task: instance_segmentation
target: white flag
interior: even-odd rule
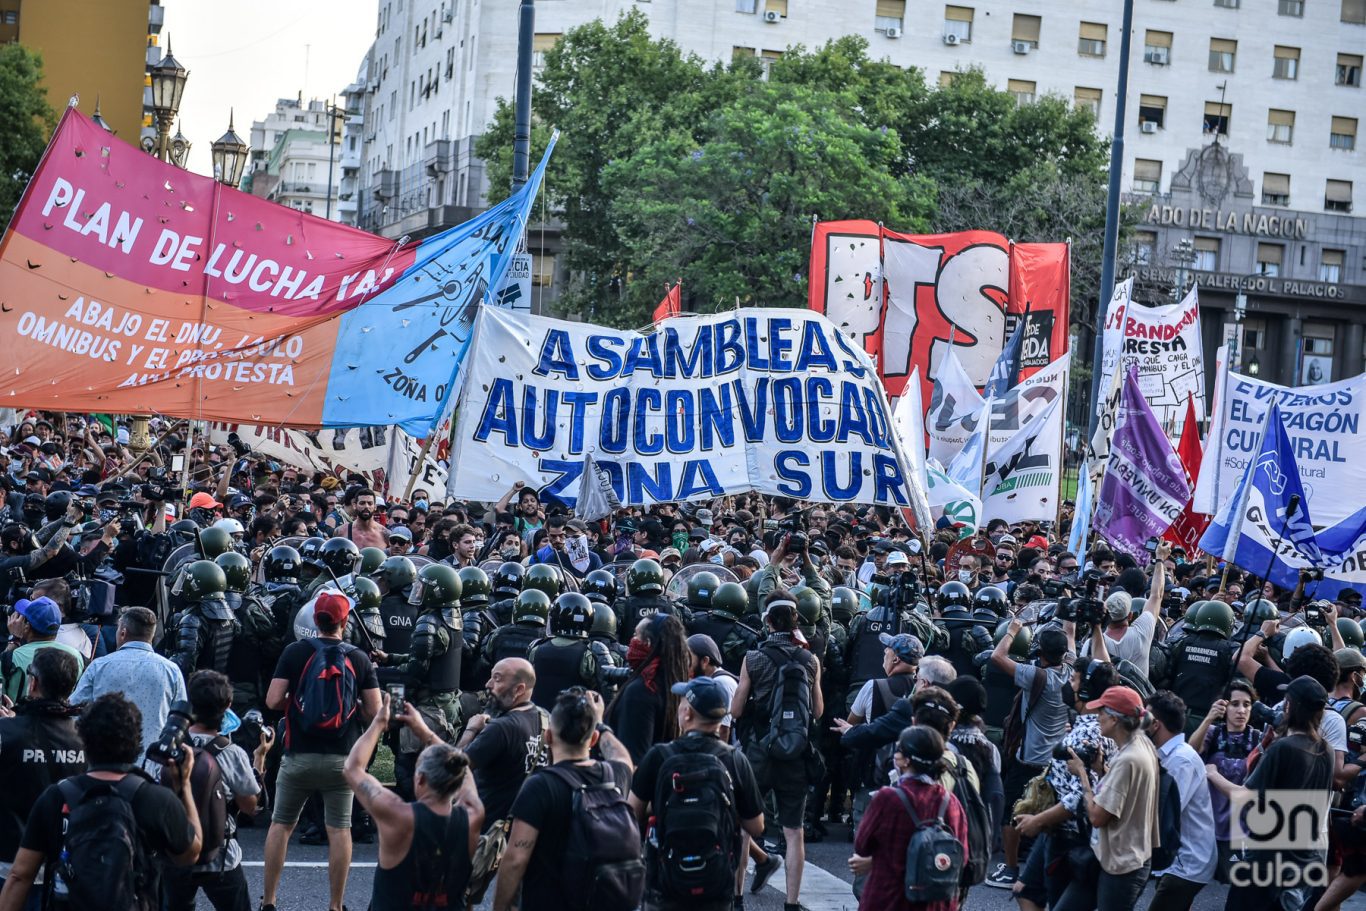
[[[580,518],[589,521],[600,519],[609,515],[621,508],[621,503],[613,488],[609,473],[598,468],[589,454],[585,454],[577,502],[575,511]]]
[[[931,518],[926,491],[928,484],[926,470],[924,425],[919,370],[918,365],[913,371],[902,396],[898,399],[893,412],[892,421],[909,473],[920,482],[910,486],[912,509],[920,529],[928,533],[932,531]]]
[[[942,359],[935,377],[930,408],[925,420],[930,439],[928,456],[948,465],[965,444],[977,425],[977,420],[985,401],[966,373],[956,353],[956,347],[951,347]]]

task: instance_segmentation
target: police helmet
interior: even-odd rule
[[[552,635],[578,638],[586,638],[592,630],[594,618],[594,609],[592,603],[582,594],[575,592],[567,592],[559,596],[549,614],[549,627]]]
[[[492,581],[494,595],[500,598],[515,598],[522,588],[525,569],[520,563],[509,561],[501,564],[495,572]]]
[[[563,589],[561,574],[557,567],[547,564],[535,564],[527,569],[522,584],[522,589],[537,589],[546,594],[549,599],[556,599]]]
[[[581,591],[589,600],[599,604],[604,604],[610,607],[614,603],[616,596],[616,580],[612,573],[602,568],[588,573],[580,587]]]
[[[711,612],[732,620],[739,620],[746,612],[748,608],[748,595],[745,589],[741,584],[734,582],[727,582],[720,585],[712,599]]]
[[[643,558],[635,561],[628,570],[626,583],[627,593],[631,595],[657,595],[662,593],[664,584],[664,572],[659,563],[652,559]]]
[[[973,599],[971,593],[967,586],[961,582],[955,580],[944,583],[939,589],[937,596],[937,606],[942,613],[952,609],[971,610]]]
[[[519,593],[514,604],[513,615],[513,623],[545,623],[549,615],[551,604],[550,598],[542,590],[535,588],[528,588]]]
[[[298,575],[302,561],[300,553],[293,547],[286,545],[277,545],[268,551],[264,563],[264,577],[267,582],[273,583],[298,584]]]
[[[243,555],[235,551],[230,551],[219,555],[214,561],[224,572],[226,583],[226,590],[235,593],[245,593],[250,583],[252,567],[250,561]]]
[[[720,581],[714,573],[703,571],[691,576],[687,582],[687,590],[686,603],[688,607],[698,610],[709,610],[712,599],[720,585]]]
[[[491,588],[490,581],[486,573],[480,568],[476,566],[468,566],[459,570],[458,574],[461,584],[461,602],[464,607],[481,607],[488,605]]]

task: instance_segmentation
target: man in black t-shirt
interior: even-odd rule
[[[288,841],[309,796],[316,791],[322,796],[329,849],[330,908],[341,908],[351,859],[351,813],[353,794],[343,774],[346,755],[380,707],[381,697],[375,667],[363,651],[348,646],[348,659],[355,674],[359,705],[339,737],[310,736],[299,730],[294,698],[304,669],[323,643],[340,642],[352,603],[341,593],[324,592],[315,599],[314,618],[319,631],[318,640],[299,640],[286,647],[279,660],[267,695],[267,708],[286,713],[285,752],[276,782],[275,804],[265,846],[264,894],[261,911],[275,911],[274,899],[287,853]]]
[[[548,714],[530,702],[536,679],[534,669],[526,659],[510,658],[500,661],[493,667],[488,685],[493,705],[500,713],[495,718],[487,714],[474,715],[457,745],[465,751],[473,770],[475,783],[485,809],[484,830],[506,818],[527,775],[546,762],[544,736]]]
[[[643,757],[634,777],[629,802],[642,830],[646,830],[652,812],[659,812],[653,805],[658,789],[660,772],[665,761],[680,752],[695,751],[710,753],[718,758],[729,775],[740,829],[753,838],[761,838],[764,830],[762,800],[752,767],[743,753],[719,741],[719,728],[729,709],[729,701],[723,688],[709,676],[675,684],[671,692],[682,697],[679,712],[681,736],[672,742],[653,746]],[[739,891],[743,879],[737,877],[736,896],[707,902],[660,894],[655,864],[648,866],[645,908],[653,911],[727,911],[742,904]],[[736,832],[738,871],[749,856]]]
[[[167,766],[164,780],[172,783],[168,788],[153,783],[134,765],[142,755],[141,715],[136,706],[118,693],[109,693],[88,704],[76,727],[91,771],[68,779],[83,790],[102,782],[117,783],[132,775],[143,779],[129,800],[147,856],[145,888],[135,908],[113,908],[105,904],[106,911],[151,911],[160,907],[160,891],[156,860],[158,856],[180,867],[195,862],[203,846],[200,822],[190,784],[194,761],[193,750],[185,750],[181,764]],[[32,807],[16,858],[0,895],[0,909],[22,909],[42,865],[56,862],[65,846],[64,797],[59,783],[48,787]]]
[[[499,867],[493,911],[511,911],[521,888],[520,911],[561,911],[565,905],[562,892],[563,870],[574,795],[567,784],[555,775],[543,771],[529,776],[515,799],[511,811],[513,821],[506,850]],[[602,720],[604,705],[595,691],[579,691],[575,688],[560,694],[551,713],[546,738],[554,766],[567,769],[585,781],[600,781],[602,775],[610,775],[623,795],[629,791],[633,769],[629,753]],[[596,745],[606,762],[595,762],[588,754]]]

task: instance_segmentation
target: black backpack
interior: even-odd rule
[[[203,747],[194,746],[195,759],[191,777],[191,789],[201,826],[202,839],[201,850],[195,864],[206,864],[215,861],[228,839],[228,789],[217,757],[232,743],[226,737],[218,736]],[[171,787],[164,779],[166,767],[161,768],[162,784]]]
[[[1181,799],[1176,781],[1165,769],[1159,766],[1158,801],[1160,844],[1152,847],[1151,869],[1155,871],[1163,870],[1171,866],[1175,861],[1181,845]]]
[[[904,895],[909,902],[916,904],[949,900],[957,897],[965,862],[961,843],[945,821],[951,795],[945,790],[936,817],[923,822],[918,818],[903,787],[895,786],[891,788],[897,795],[915,826],[907,845],[904,881]]]
[[[679,745],[664,746],[665,757],[660,767],[653,804],[660,885],[668,898],[704,901],[728,898],[733,892],[741,842],[732,776],[718,756],[699,748]]]
[[[808,751],[812,721],[811,688],[806,668],[799,654],[787,658],[777,649],[766,650],[775,668],[776,679],[770,702],[768,732],[760,739],[759,746],[769,758],[776,761],[790,761],[802,759]]]
[[[594,769],[571,770],[560,766],[547,766],[543,770],[564,782],[573,792],[571,816],[563,860],[562,892],[566,908],[572,911],[633,911],[639,906],[644,886],[644,868],[640,858],[640,838],[636,820],[625,797],[615,783],[611,769],[606,763],[598,763]],[[598,781],[584,780],[595,775]]]
[[[963,885],[979,885],[985,881],[990,855],[992,834],[989,812],[978,788],[974,787],[968,776],[969,762],[963,755],[952,751],[946,751],[946,756],[952,755],[957,762],[948,769],[955,781],[953,793],[963,808],[967,823],[969,852],[963,867]]]
[[[155,873],[134,814],[132,802],[139,789],[150,781],[139,771],[132,771],[116,782],[77,777],[65,779],[58,784],[63,801],[63,850],[56,866],[56,876],[48,876],[48,888],[52,889],[58,875],[65,883],[69,908],[106,908],[151,910],[157,907],[157,897],[154,893]]]
[[[294,689],[286,716],[286,748],[293,747],[292,738],[302,735],[320,739],[340,740],[345,736],[350,722],[358,710],[359,698],[359,681],[349,655],[357,650],[354,646],[335,639],[314,638],[306,640],[314,650],[306,662]]]

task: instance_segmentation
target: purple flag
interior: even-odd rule
[[[1148,538],[1161,536],[1180,516],[1190,497],[1189,484],[1181,461],[1139,388],[1137,369],[1131,366],[1125,379],[1119,406],[1118,427],[1114,433],[1105,474],[1098,496],[1093,528],[1117,550],[1129,554],[1142,566],[1151,560],[1145,546]]]

